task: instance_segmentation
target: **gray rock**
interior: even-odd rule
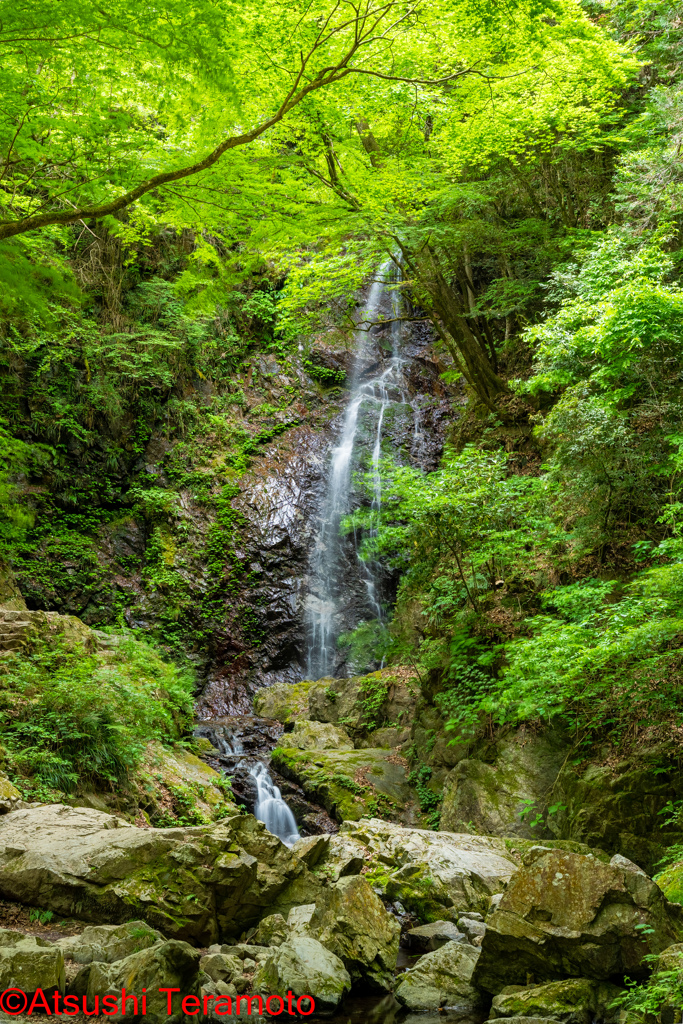
[[[62,938],[55,943],[61,948],[65,958],[80,964],[88,964],[94,961],[112,963],[134,953],[138,952],[164,940],[163,936],[143,921],[135,920],[119,925],[98,925],[88,927],[79,935]]]
[[[502,839],[408,828],[375,818],[343,823],[339,834],[354,839],[365,846],[382,867],[368,876],[391,900],[399,899],[406,908],[420,915],[422,919],[447,917],[444,911],[454,908],[456,918],[466,911],[486,912],[491,896],[505,887],[518,866]]]
[[[54,944],[37,937],[25,935],[21,933],[2,929],[0,933],[0,991],[13,987],[32,994],[39,988],[48,994],[57,991],[63,994],[65,986],[64,958],[61,950]]]
[[[406,934],[407,945],[411,952],[423,954],[437,949],[451,941],[466,941],[466,935],[462,932],[450,921],[436,921],[409,930]]]
[[[290,849],[311,868],[325,855],[331,837],[327,835],[315,835],[313,836],[303,837],[296,841]]]
[[[321,866],[324,872],[330,880],[337,881],[341,878],[360,873],[367,862],[368,850],[363,844],[343,834],[339,834],[330,837],[321,860]]]
[[[352,750],[354,745],[346,730],[333,724],[300,719],[295,722],[293,729],[283,740],[283,745],[303,750]]]
[[[308,934],[308,929],[311,919],[316,908],[316,904],[306,904],[301,906],[292,908],[289,913],[287,920],[287,926],[291,934],[294,933]]]
[[[423,956],[416,964],[401,975],[395,993],[396,999],[410,1010],[436,1010],[442,1007],[456,1009],[462,1013],[474,1013],[481,1007],[481,996],[471,983],[472,976],[478,954],[472,947],[458,942],[449,942],[438,949]]]
[[[259,969],[253,981],[253,992],[286,996],[290,989],[296,997],[312,995],[317,1010],[330,1011],[336,1008],[344,995],[351,990],[351,979],[341,959],[331,952],[319,942],[307,936],[296,935],[276,949],[271,956]]]
[[[475,973],[475,984],[494,995],[510,984],[524,984],[529,973],[539,982],[570,976],[606,980],[627,975],[637,979],[647,976],[648,969],[642,958],[647,954],[657,953],[683,938],[683,920],[681,907],[666,900],[656,884],[641,872],[604,863],[592,856],[561,851],[536,849],[513,878],[497,909],[488,917],[481,955]]]
[[[181,1010],[181,998],[186,995],[198,996],[200,989],[199,965],[201,953],[183,941],[171,940],[110,964],[94,962],[82,968],[70,986],[70,991],[77,995],[86,995],[89,1009],[95,1006],[95,996],[112,995],[120,1001],[122,988],[141,999],[142,990],[146,989],[147,1003],[145,1019],[153,1024],[180,1024],[184,1017]],[[167,995],[158,991],[162,988],[179,988],[179,993],[173,996],[172,1013],[167,1014]],[[127,1002],[125,1017],[135,1016],[135,1005]],[[112,1020],[122,1020],[123,1014],[109,1015]],[[143,1008],[139,1005],[140,1014]]]
[[[390,991],[393,984],[393,974],[397,961],[400,926],[394,917],[387,912],[381,901],[364,878],[356,875],[342,879],[324,892],[317,903],[308,927],[310,935],[318,940],[344,962],[354,984],[360,984],[374,991]]]
[[[243,960],[235,955],[214,952],[202,957],[199,965],[201,970],[214,982],[221,982],[228,983],[232,982],[244,972]]]
[[[254,937],[254,942],[261,946],[279,946],[287,939],[289,932],[286,920],[281,914],[273,914],[263,919],[259,924]]]

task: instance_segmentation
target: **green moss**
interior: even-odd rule
[[[666,897],[672,902],[683,904],[683,861],[679,861],[670,865],[662,872],[655,876],[655,880]]]

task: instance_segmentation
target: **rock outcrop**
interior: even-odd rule
[[[60,939],[56,943],[61,949],[65,958],[80,964],[88,964],[94,961],[112,963],[164,941],[164,937],[144,921],[134,920],[118,925],[96,925],[85,928],[81,934]]]
[[[538,982],[571,976],[619,982],[623,977],[642,978],[649,973],[642,957],[660,951],[683,938],[682,907],[668,903],[658,886],[635,865],[617,854],[607,865],[593,856],[535,847],[527,853],[522,868],[515,874],[497,907],[489,916],[480,959],[475,972],[475,984],[494,995],[508,985],[525,984],[530,975]]]
[[[86,996],[89,1010],[95,1007],[95,997],[101,999],[107,995],[115,996],[120,1006],[122,990],[127,990],[126,1014],[109,1015],[116,1019],[132,1018],[142,1011],[140,999],[146,989],[147,1004],[144,1018],[154,1024],[164,1023],[177,1024],[185,1018],[181,1008],[181,999],[185,996],[198,996],[200,988],[199,969],[201,953],[185,942],[170,940],[112,963],[95,962],[83,967],[69,987],[70,992],[79,996]],[[172,995],[172,1014],[167,1014],[167,994],[159,991],[160,988],[176,988],[180,991]]]
[[[489,1019],[519,1017],[549,1018],[565,1024],[591,1024],[596,1020],[608,1022],[619,1020],[619,1011],[610,1006],[623,990],[611,983],[579,978],[571,978],[542,985],[522,987],[510,986],[493,999]]]

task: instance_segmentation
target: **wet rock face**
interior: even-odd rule
[[[229,716],[219,719],[199,722],[195,730],[195,735],[209,741],[214,749],[202,755],[204,761],[229,779],[235,801],[253,814],[258,795],[257,786],[250,770],[259,762],[264,763],[269,761],[270,753],[282,737],[284,726],[276,720],[249,715],[245,716]],[[271,776],[275,785],[280,789],[284,800],[294,815],[298,827],[303,836],[335,833],[339,828],[322,806],[307,799],[301,786],[271,771]]]
[[[271,445],[240,484],[241,492],[231,505],[243,518],[236,555],[249,570],[246,580],[240,580],[239,607],[232,612],[227,601],[225,618],[212,637],[211,669],[198,701],[198,716],[205,719],[251,712],[254,694],[261,688],[280,683],[294,683],[306,674],[311,613],[330,596],[321,592],[313,567],[325,497],[331,449],[338,443],[347,395],[332,392],[332,401]],[[386,408],[382,443],[397,456],[429,471],[439,465],[446,428],[452,420],[452,395],[439,377],[444,368],[432,355],[424,325],[417,327],[403,343],[406,360],[403,372],[407,402]],[[335,633],[346,632],[376,613],[369,603],[367,575],[359,562],[353,537],[339,539],[334,599],[336,604]],[[360,369],[360,379],[374,379],[390,363],[378,337],[374,355]],[[316,360],[331,370],[351,372],[352,353],[325,349]],[[378,567],[377,582],[383,600],[392,600],[397,579]],[[370,420],[359,428],[358,445],[368,453],[374,442],[375,425]],[[350,675],[347,653],[341,650],[335,654],[333,674],[338,677]],[[368,500],[364,493],[351,491],[349,507],[357,507]]]

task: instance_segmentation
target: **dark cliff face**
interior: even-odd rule
[[[224,621],[214,634],[211,668],[197,704],[200,719],[250,712],[255,691],[276,682],[294,682],[306,676],[307,627],[305,609],[313,584],[311,577],[311,557],[319,527],[331,450],[342,427],[344,395],[335,414],[324,426],[300,425],[272,444],[242,479],[240,493],[231,504],[244,517],[237,548],[239,556],[249,567],[249,578],[239,597],[250,609],[254,642],[249,643],[228,605]],[[405,347],[406,363],[404,373],[413,406],[420,410],[417,418],[396,417],[384,433],[397,457],[432,470],[439,464],[447,428],[453,421],[454,394],[445,387],[439,373],[445,368],[436,363],[421,331]],[[347,631],[372,614],[368,608],[367,583],[357,556],[353,537],[347,537],[340,544],[341,632]],[[378,572],[384,599],[392,599],[396,578],[380,568]],[[340,652],[333,671],[337,675],[348,675],[344,652]],[[363,367],[361,374],[374,375],[383,364],[378,350],[378,360]],[[336,354],[320,349],[318,359],[332,364]],[[351,496],[352,507],[368,499],[356,491]]]

